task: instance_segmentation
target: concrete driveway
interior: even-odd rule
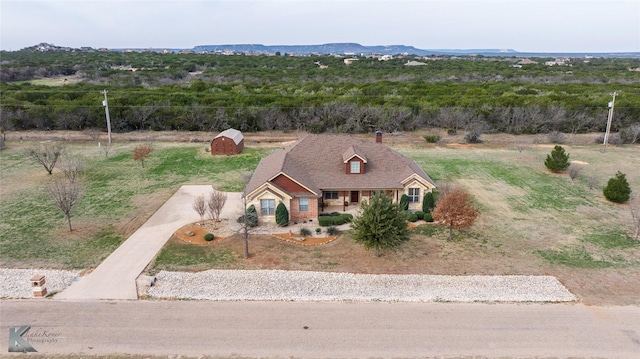
[[[136,279],[176,230],[185,225],[200,220],[199,215],[192,209],[193,199],[202,194],[207,195],[213,190],[211,185],[184,185],[143,225],[124,242],[92,272],[55,296],[56,299],[69,300],[93,300],[97,299],[112,300],[137,300]],[[228,193],[226,202],[220,218],[232,218],[237,217],[236,213],[241,210],[240,193]]]

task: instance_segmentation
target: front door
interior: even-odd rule
[[[359,191],[351,191],[350,198],[350,202],[353,203],[358,203],[359,201]]]

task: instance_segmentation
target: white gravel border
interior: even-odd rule
[[[70,286],[79,275],[78,271],[59,270],[43,269],[20,269],[0,268],[0,298],[34,298],[30,279],[38,275],[45,275],[45,287],[49,294],[61,291]]]
[[[455,302],[569,302],[578,300],[553,276],[471,276],[363,274],[300,271],[266,270],[209,270],[196,273],[160,271],[156,276],[156,283],[148,289],[148,296],[155,298],[190,299],[225,301],[347,301],[424,302],[450,301]]]

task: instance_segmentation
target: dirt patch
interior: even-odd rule
[[[273,234],[274,237],[285,241],[299,245],[306,246],[312,246],[323,245],[331,242],[337,239],[339,236],[327,236],[323,237],[303,236],[289,232],[287,233],[283,233]]]
[[[227,225],[225,220],[218,222],[210,220],[202,222],[189,224],[182,227],[175,232],[174,231],[174,236],[183,242],[200,245],[207,245],[213,241],[205,241],[204,236],[208,233],[212,233],[214,236],[214,241],[232,236],[234,233]]]

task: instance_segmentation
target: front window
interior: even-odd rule
[[[409,195],[408,193],[409,198],[409,202],[416,203],[414,202],[419,202],[420,189],[418,188],[409,188]]]
[[[308,202],[308,198],[299,198],[299,211],[302,212],[307,212],[309,209]]]
[[[338,192],[336,191],[326,191],[328,192],[324,192],[324,198],[328,200],[333,199],[338,199]]]
[[[260,200],[261,211],[261,215],[274,215],[275,213],[275,200],[273,199],[264,199]]]
[[[350,173],[360,173],[360,167],[361,163],[358,161],[351,161],[350,164]]]

